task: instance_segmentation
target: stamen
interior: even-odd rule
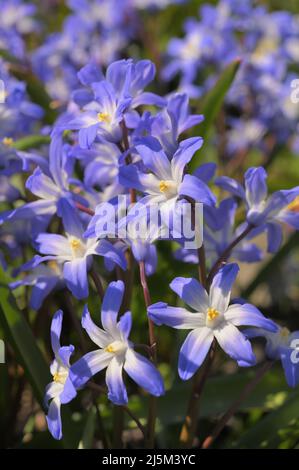
[[[287,206],[287,210],[294,212],[299,212],[299,196],[298,196]]]
[[[104,122],[109,123],[111,122],[111,118],[108,113],[106,113],[100,112],[102,113],[98,113],[97,116],[99,122]]]
[[[116,352],[113,346],[111,344],[109,345],[105,348],[106,353],[107,352],[112,353]]]
[[[70,242],[71,248],[76,251],[77,250],[81,247],[81,243],[80,240],[76,239],[71,239]]]
[[[216,319],[220,314],[215,308],[208,308],[207,313],[207,317],[209,321],[212,321]]]
[[[8,137],[4,137],[2,141],[3,144],[9,147],[12,146],[13,142],[14,142],[13,138]]]
[[[169,183],[168,185],[167,181],[163,180],[161,180],[159,184],[159,186],[160,192],[164,193],[165,192],[169,189]]]

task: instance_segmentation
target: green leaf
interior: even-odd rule
[[[10,280],[0,266],[0,325],[3,329],[5,337],[3,338],[9,341],[14,351],[19,362],[23,367],[27,377],[41,406],[43,406],[43,400],[45,387],[51,380],[48,366],[37,344],[37,340],[33,335],[27,322],[22,314],[17,307],[16,302],[8,286]],[[67,447],[73,447],[76,443],[75,437],[73,436],[72,427],[68,414],[68,410],[64,410],[63,427],[63,445]]]
[[[255,425],[248,429],[237,442],[234,442],[234,447],[241,448],[247,448],[251,449],[256,448],[268,448],[273,449],[281,446],[284,440],[284,437],[288,434],[288,430],[294,427],[298,430],[298,419],[299,399],[299,395],[297,392],[296,395],[292,397],[284,404],[279,408],[271,413]]]
[[[85,425],[83,431],[82,438],[80,441],[79,445],[79,449],[91,449],[93,446],[94,435],[96,426],[96,411],[95,406],[92,406],[88,412],[87,411],[87,416]]]
[[[225,412],[241,392],[244,387],[254,375],[254,369],[246,372],[210,378],[206,384],[203,394],[200,406],[200,417],[214,417]],[[258,385],[247,400],[243,402],[240,408],[242,410],[246,410],[257,407],[261,407],[264,409],[272,409],[275,405],[275,398],[277,394],[287,396],[288,390],[283,374],[277,374],[277,371],[273,370],[268,373]],[[159,408],[159,417],[165,425],[182,421],[186,412],[190,392],[191,383],[187,384],[178,384],[158,400]]]
[[[201,103],[199,111],[203,114],[205,119],[200,125],[200,134],[204,140],[204,146],[208,139],[213,125],[222,107],[226,95],[229,89],[232,84],[237,73],[241,62],[240,59],[236,59],[225,68],[217,82],[210,91],[206,94]],[[197,159],[195,156],[188,166],[193,171],[198,165]]]
[[[241,62],[239,58],[227,66],[223,72],[215,85],[207,94],[204,98],[203,101],[201,110],[204,115],[205,119],[201,126],[201,134],[204,139],[207,139],[211,130],[212,125],[214,122],[223,104],[226,95],[234,80],[239,68]]]
[[[39,148],[41,146],[45,144],[49,144],[51,140],[49,136],[37,135],[31,135],[18,140],[13,142],[12,147],[20,151],[25,151],[29,149],[35,148]]]

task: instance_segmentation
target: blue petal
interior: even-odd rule
[[[278,223],[273,222],[272,222],[267,223],[267,233],[268,245],[267,249],[269,253],[276,253],[281,245],[283,239],[282,228]]]
[[[299,352],[291,348],[283,347],[285,348],[281,348],[281,352],[280,355],[287,382],[289,386],[293,388],[297,386],[299,382]]]
[[[181,142],[178,149],[171,160],[171,164],[173,177],[175,181],[181,181],[185,167],[190,161],[197,150],[200,149],[203,143],[203,139],[199,137],[192,137]]]
[[[82,319],[82,326],[87,332],[92,341],[101,348],[105,347],[109,341],[109,337],[105,331],[100,328],[92,321],[87,305],[85,305],[84,308]]]
[[[122,333],[125,339],[128,339],[132,326],[132,315],[130,311],[128,311],[122,315],[118,323],[118,327],[119,329]]]
[[[215,205],[216,199],[214,195],[207,185],[203,181],[196,177],[192,175],[186,174],[179,188],[179,194],[182,196],[186,196],[192,198],[194,201],[209,205]]]
[[[123,380],[122,373],[123,367],[123,363],[117,357],[113,357],[113,358],[107,368],[106,375],[106,382],[108,389],[108,399],[112,401],[115,405],[123,405],[127,404],[128,400],[127,392]]]
[[[63,275],[67,286],[71,291],[74,296],[79,299],[87,298],[88,294],[88,284],[87,269],[86,258],[77,258],[79,259],[74,259],[65,263],[63,269]]]
[[[239,266],[235,263],[229,263],[220,268],[216,275],[214,277],[210,290],[210,298],[211,306],[223,314],[225,312],[229,304],[230,298],[230,294],[237,275],[239,271]]]
[[[94,124],[84,128],[80,128],[78,138],[79,136],[79,143],[80,147],[85,149],[89,149],[94,141],[97,135],[99,124]]]
[[[47,416],[46,417],[47,422],[48,426],[50,432],[54,438],[54,439],[59,440],[62,438],[62,427],[60,409],[61,404],[59,398],[54,398],[50,404]]]
[[[226,191],[233,195],[242,198],[240,199],[245,199],[245,193],[244,189],[241,184],[237,182],[237,181],[229,177],[225,176],[222,176],[215,179],[214,183],[221,188]]]
[[[95,255],[103,256],[109,258],[109,260],[114,262],[124,270],[126,270],[127,266],[127,262],[124,254],[122,250],[113,245],[109,242],[106,240],[100,240],[94,251]]]
[[[126,355],[125,363],[124,364],[124,368],[127,373],[139,386],[143,388],[151,394],[155,396],[159,396],[164,394],[164,387],[163,380],[160,373],[150,361],[141,355],[137,353],[131,349],[128,349]]]
[[[250,342],[246,338],[234,325],[230,324],[225,324],[218,326],[220,327],[214,330],[214,334],[219,344],[226,353],[233,359],[237,361],[240,366],[249,366],[255,365],[256,359],[253,353],[252,348]]]
[[[116,281],[109,284],[104,297],[102,307],[101,316],[102,324],[105,330],[113,335],[117,329],[116,326],[117,316],[121,306],[123,298],[125,285],[122,281]]]
[[[70,402],[70,401],[74,399],[77,393],[75,388],[70,378],[71,377],[68,377],[64,385],[64,388],[62,392],[59,397],[61,404],[66,404]]]
[[[193,174],[195,176],[207,184],[214,177],[217,167],[216,163],[210,162],[202,165],[195,170]]]
[[[252,167],[247,170],[244,177],[245,179],[246,196],[250,206],[259,205],[262,201],[266,199],[267,195],[267,186],[266,181],[267,177],[267,173],[263,167]]]
[[[209,305],[209,299],[208,295],[206,291],[203,287],[196,279],[190,278],[177,277],[171,282],[170,287],[184,302],[198,312],[204,312],[208,309]]]
[[[72,382],[76,389],[81,388],[91,377],[107,367],[111,360],[113,356],[109,353],[102,350],[97,350],[88,353],[72,365],[70,369],[70,378]]]
[[[204,319],[204,315],[201,315],[189,312],[189,311],[183,308],[177,307],[171,307],[166,304],[167,303],[159,302],[148,307],[148,316],[155,324],[160,325],[164,324],[171,327],[178,329],[192,329],[200,327],[205,323]]]
[[[62,310],[58,310],[54,315],[51,324],[51,341],[52,349],[57,359],[59,356],[59,350],[61,347],[60,342],[60,338],[62,327],[63,316],[63,312]]]
[[[143,138],[141,141],[145,144],[140,144],[136,146],[136,150],[140,155],[146,167],[154,173],[158,178],[162,180],[166,180],[171,179],[171,170],[170,163],[165,153],[161,148],[161,146],[157,140],[153,138]]]
[[[202,327],[195,330],[189,333],[184,342],[182,346],[180,351],[178,369],[180,378],[183,380],[187,380],[191,378],[203,362],[209,350],[213,340],[213,335],[212,330],[206,327]]]
[[[278,332],[278,327],[272,320],[265,318],[259,310],[254,306],[250,304],[235,304],[231,305],[225,313],[225,319],[233,324],[233,325],[238,326],[246,325],[259,327],[272,332]]]

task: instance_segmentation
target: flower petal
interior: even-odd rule
[[[205,324],[205,315],[197,313],[192,313],[187,310],[183,308],[175,307],[168,306],[167,304],[162,302],[158,302],[148,307],[148,316],[155,324],[159,325],[163,324],[177,329],[193,329],[201,327]]]
[[[129,348],[126,353],[126,357],[124,365],[124,368],[127,373],[139,386],[143,388],[151,394],[155,396],[159,396],[164,394],[164,387],[163,380],[159,372],[151,362],[147,359],[133,350]]]
[[[234,282],[238,273],[239,269],[238,265],[235,263],[229,263],[220,268],[216,275],[214,277],[210,290],[210,305],[221,313],[223,313],[227,310],[230,300],[231,290]]]
[[[60,338],[62,326],[63,316],[63,312],[62,310],[58,310],[54,315],[51,324],[51,343],[52,349],[55,355],[56,359],[59,357],[59,350],[61,347],[60,342]]]
[[[209,306],[209,297],[206,291],[200,283],[196,279],[192,278],[177,277],[171,282],[170,287],[184,302],[198,312],[206,312]]]
[[[233,359],[237,361],[239,365],[244,366],[251,366],[256,363],[256,359],[253,353],[252,348],[250,343],[242,333],[232,324],[225,323],[221,325],[221,326],[214,330],[214,334],[219,344],[226,353]]]
[[[107,333],[96,325],[92,320],[87,305],[85,305],[84,308],[82,318],[82,326],[87,332],[92,341],[101,348],[102,348],[106,347],[111,340],[111,339]]]
[[[124,293],[124,283],[121,281],[116,281],[109,284],[104,297],[102,307],[101,316],[102,324],[105,330],[114,337],[117,331],[117,317],[122,301]]]
[[[67,286],[71,291],[74,296],[79,299],[87,298],[88,294],[88,290],[87,267],[86,258],[79,258],[71,260],[65,263],[63,269],[63,275],[66,282]]]
[[[196,202],[208,205],[214,206],[216,202],[216,198],[208,186],[201,180],[195,176],[186,174],[180,186],[179,191],[180,196],[186,196],[192,198]]]
[[[250,304],[232,304],[225,313],[224,316],[226,320],[236,326],[240,326],[244,325],[260,327],[264,329],[275,333],[278,329],[277,325],[271,320],[264,317],[260,311],[254,306]]]
[[[72,365],[70,371],[70,378],[76,389],[81,387],[94,375],[102,370],[107,367],[110,362],[112,358],[111,354],[103,350],[97,350],[88,353]]]
[[[179,375],[182,380],[187,380],[191,378],[203,362],[209,350],[213,340],[213,334],[212,330],[206,327],[202,327],[194,330],[188,334],[182,346],[180,351],[178,367]]]
[[[60,411],[61,405],[59,398],[54,398],[51,403],[49,407],[48,413],[46,417],[47,422],[48,426],[50,432],[54,438],[54,439],[59,440],[62,438],[62,430],[61,415]]]
[[[125,386],[122,375],[123,366],[123,362],[119,358],[115,356],[111,361],[107,368],[106,375],[106,382],[108,389],[108,399],[112,401],[115,405],[123,405],[127,404],[128,400],[127,392]]]

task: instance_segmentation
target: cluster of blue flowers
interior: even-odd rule
[[[97,348],[77,358],[74,346],[61,346],[60,339],[63,323],[63,311],[57,311],[52,320],[51,338],[54,360],[51,365],[52,382],[46,387],[45,402],[49,430],[55,439],[62,439],[61,406],[68,403],[104,368],[108,399],[116,405],[126,405],[129,399],[123,376],[123,370],[139,386],[156,398],[165,393],[163,381],[153,354],[156,344],[151,341],[147,356],[136,352],[137,347],[129,338],[132,327],[132,316],[125,303],[133,264],[139,265],[147,310],[139,314],[151,323],[189,331],[181,347],[178,360],[178,374],[182,380],[189,380],[201,366],[213,344],[218,343],[225,353],[242,367],[254,366],[256,362],[250,339],[259,336],[266,337],[265,355],[270,361],[281,360],[288,384],[294,388],[299,382],[299,365],[292,357],[298,346],[299,332],[292,333],[267,318],[254,306],[241,299],[231,300],[231,294],[239,269],[235,261],[249,263],[262,260],[265,254],[255,240],[256,235],[266,234],[268,253],[276,253],[283,241],[282,226],[286,224],[293,230],[299,230],[299,186],[268,194],[266,170],[262,166],[247,168],[242,181],[222,175],[214,162],[205,163],[190,172],[190,163],[201,159],[200,125],[205,116],[193,113],[188,99],[212,87],[220,71],[236,56],[245,58],[240,72],[227,98],[227,152],[232,157],[241,149],[267,144],[269,135],[275,136],[278,144],[292,137],[297,126],[297,118],[287,106],[291,76],[288,67],[298,53],[299,29],[296,19],[286,13],[269,13],[262,7],[253,7],[251,1],[221,0],[217,7],[205,6],[201,8],[201,20],[188,20],[185,26],[186,36],[182,39],[172,39],[167,50],[171,59],[163,71],[163,78],[170,81],[178,72],[182,76],[179,90],[163,97],[149,90],[155,78],[155,65],[149,60],[114,60],[137,33],[135,17],[139,8],[157,8],[166,3],[151,0],[102,1],[99,15],[98,1],[68,0],[72,12],[66,19],[62,33],[52,34],[46,43],[32,53],[30,59],[34,70],[46,86],[53,100],[59,99],[65,105],[52,127],[43,123],[43,109],[29,98],[24,82],[17,80],[5,60],[0,62],[0,75],[5,84],[6,100],[0,107],[0,202],[7,204],[0,214],[0,261],[6,270],[8,261],[16,260],[15,279],[9,287],[31,286],[30,308],[38,311],[52,292],[67,290],[76,299],[88,301],[91,276],[98,289],[101,305],[101,326],[94,324],[86,304],[82,316],[82,327]],[[189,264],[200,264],[210,272],[199,280],[177,276],[169,286],[189,308],[169,305],[163,301],[152,304],[145,279],[156,272],[159,262],[156,241],[161,238],[163,227],[174,228],[177,207],[190,202],[202,204],[204,216],[203,237],[206,260],[200,259],[200,249],[186,249],[183,238],[177,242],[173,257]],[[116,198],[122,194],[131,220],[135,219],[130,207],[135,204],[146,212],[159,203],[162,221],[146,238],[105,236],[99,232],[103,204],[109,203],[121,211]],[[25,54],[22,36],[35,30],[34,7],[19,0],[5,1],[0,21],[0,45],[22,60]],[[14,143],[20,138],[34,133],[36,129],[50,140],[37,149],[18,150]],[[212,65],[213,74],[203,78],[202,91],[198,85],[198,75]],[[24,247],[32,247],[32,258],[21,261]],[[102,278],[104,271],[113,281],[105,283]],[[100,273],[98,256],[103,259]],[[172,244],[174,236],[163,242]]]
[[[285,11],[269,12],[266,6],[262,6],[251,0],[242,1],[234,0],[220,0],[216,6],[205,4],[200,8],[199,19],[191,18],[186,20],[184,28],[185,36],[181,38],[171,38],[168,47],[168,63],[163,69],[163,78],[168,81],[177,75],[180,75],[180,89],[188,92],[190,96],[197,97],[212,87],[220,71],[234,59],[241,59],[242,63],[237,77],[226,99],[227,111],[225,126],[226,130],[226,145],[223,151],[225,157],[230,158],[240,152],[254,148],[259,148],[266,154],[272,152],[277,145],[288,143],[290,147],[297,147],[298,115],[298,106],[290,101],[291,83],[296,77],[291,66],[298,61],[299,37],[299,23],[297,17]]]

